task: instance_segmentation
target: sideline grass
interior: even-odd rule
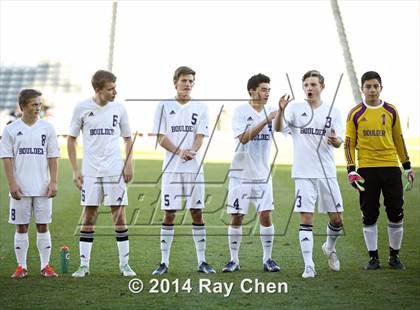
[[[9,278],[15,267],[13,244],[14,227],[7,223],[8,211],[7,184],[1,168],[0,231],[0,303],[2,309],[96,308],[107,309],[125,308],[170,309],[190,309],[194,308],[211,309],[239,308],[292,309],[358,308],[371,309],[387,308],[392,305],[408,309],[416,309],[420,301],[420,252],[419,248],[420,230],[418,223],[420,212],[419,181],[413,191],[405,195],[405,224],[404,239],[401,256],[408,269],[403,272],[387,269],[386,259],[388,254],[385,211],[382,207],[379,223],[379,251],[383,269],[366,273],[362,268],[367,261],[367,257],[362,234],[357,192],[347,185],[344,170],[339,169],[339,179],[345,206],[345,234],[338,242],[337,249],[343,269],[337,273],[330,271],[320,248],[325,238],[326,216],[316,215],[314,258],[318,275],[315,279],[302,280],[303,264],[297,239],[298,217],[291,213],[294,193],[289,166],[277,166],[273,181],[276,206],[273,216],[276,230],[273,258],[279,262],[282,268],[281,272],[271,274],[262,272],[262,250],[258,235],[259,227],[251,208],[246,218],[247,223],[240,251],[241,272],[223,275],[220,271],[229,258],[225,224],[228,219],[223,205],[227,190],[225,175],[228,168],[227,164],[207,164],[205,168],[208,198],[205,218],[208,232],[207,245],[207,260],[219,272],[213,276],[196,273],[196,260],[194,246],[191,236],[191,223],[190,216],[181,212],[177,214],[174,243],[172,247],[169,274],[161,279],[178,280],[180,285],[191,279],[191,292],[181,291],[175,294],[175,284],[170,285],[170,293],[149,294],[151,273],[160,260],[159,233],[162,214],[158,205],[159,186],[154,184],[158,179],[161,167],[161,161],[136,161],[135,182],[129,188],[130,205],[127,210],[127,217],[130,222],[130,264],[144,283],[144,291],[137,295],[130,292],[127,287],[129,280],[119,276],[116,244],[110,217],[106,208],[102,207],[92,253],[90,276],[84,279],[71,279],[71,272],[54,279],[42,279],[39,274],[39,260],[36,245],[34,224],[30,228],[29,277],[20,281],[13,280]],[[76,270],[78,263],[78,223],[80,215],[79,195],[71,181],[71,170],[67,160],[60,160],[59,195],[54,201],[53,222],[51,226],[53,241],[52,264],[59,270],[59,246],[65,244],[71,247],[71,271]],[[287,283],[287,294],[283,285],[281,293],[245,293],[240,291],[240,284],[244,279],[257,280],[264,283]],[[216,282],[233,283],[234,287],[229,297],[224,297],[223,293],[199,293],[199,279],[210,279],[214,286]],[[420,176],[420,170],[416,169],[416,174]]]

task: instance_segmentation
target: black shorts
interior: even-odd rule
[[[400,222],[403,218],[403,187],[401,177],[401,171],[399,167],[374,167],[370,168],[359,168],[358,172],[365,180],[364,186],[366,191],[360,193],[360,205],[363,215],[363,221],[365,225],[374,225],[379,215],[380,199],[380,193],[382,192],[384,199],[384,204],[388,219],[392,222]]]

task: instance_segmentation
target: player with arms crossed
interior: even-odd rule
[[[277,108],[270,106],[266,106],[270,93],[270,78],[262,74],[253,75],[248,81],[247,89],[251,98],[249,102],[236,108],[233,115],[232,124],[233,133],[237,147],[230,169],[229,175],[230,179],[227,206],[227,212],[230,216],[230,224],[228,228],[228,241],[231,258],[222,270],[224,272],[240,271],[238,254],[242,237],[242,226],[244,215],[248,213],[249,203],[253,203],[260,220],[260,238],[263,250],[263,271],[276,272],[281,268],[271,257],[274,237],[274,226],[272,222],[272,212],[274,205],[272,188],[271,167],[269,163],[270,150],[273,138],[272,127],[272,122],[277,113]]]
[[[205,260],[206,238],[206,232],[202,214],[204,206],[204,179],[201,156],[198,152],[203,143],[204,136],[208,136],[208,110],[206,105],[198,101],[192,101],[190,96],[195,80],[195,71],[188,67],[182,66],[175,70],[173,81],[177,93],[175,99],[159,102],[155,112],[153,133],[157,135],[159,144],[167,151],[163,163],[161,199],[161,208],[165,212],[160,234],[161,258],[161,263],[152,274],[161,275],[168,271],[170,251],[174,235],[174,222],[176,211],[182,210],[183,196],[186,201],[186,208],[190,210],[192,221],[192,234],[196,249],[198,264],[198,271],[205,273],[215,273],[214,269]]]
[[[333,148],[339,148],[342,142],[343,127],[339,111],[321,100],[321,93],[325,87],[324,78],[317,70],[310,70],[303,75],[302,84],[307,101],[294,103],[285,109],[288,104],[288,100],[280,99],[280,112],[275,120],[276,130],[291,134],[294,147],[294,156],[292,170],[292,177],[295,182],[295,190],[296,194],[294,212],[300,213],[299,241],[305,266],[302,278],[314,278],[316,274],[313,258],[313,231],[315,206],[318,201],[318,209],[320,213],[328,213],[329,221],[326,231],[327,235],[326,240],[322,247],[323,253],[327,256],[330,269],[334,271],[339,271],[340,263],[336,253],[336,242],[342,231],[343,219],[342,220],[343,203],[336,175],[336,169],[333,152]],[[283,118],[285,123],[285,128],[283,128]]]
[[[24,89],[19,93],[18,100],[22,113],[22,117],[6,126],[4,130],[0,145],[0,156],[3,160],[5,172],[8,181],[10,194],[10,206],[9,223],[17,225],[14,240],[15,252],[18,266],[11,278],[23,278],[27,276],[27,253],[29,245],[28,234],[28,229],[32,212],[34,216],[37,230],[37,247],[40,255],[41,275],[45,277],[57,277],[56,273],[49,264],[51,249],[51,236],[48,227],[52,217],[52,197],[56,197],[57,189],[58,159],[60,155],[56,132],[51,124],[39,118],[42,102],[42,95],[39,91],[32,89]]]
[[[394,269],[406,269],[398,256],[401,245],[403,234],[403,187],[398,160],[402,163],[406,180],[405,190],[411,190],[414,180],[414,176],[405,145],[397,109],[392,105],[379,99],[382,88],[381,76],[376,72],[370,71],[363,74],[361,81],[362,85],[361,89],[365,99],[350,111],[347,119],[346,128],[345,153],[347,161],[348,179],[352,186],[360,191],[360,206],[363,217],[363,234],[370,258],[369,263],[365,266],[365,270],[374,270],[380,268],[377,242],[378,238],[377,221],[379,214],[381,190],[384,197],[384,204],[388,219],[388,233],[390,253],[388,262],[390,267]],[[356,151],[357,149],[358,167],[356,173]]]
[[[127,112],[123,104],[114,101],[116,94],[116,78],[114,74],[100,69],[92,76],[92,85],[95,92],[94,96],[81,102],[75,107],[70,127],[70,131],[67,143],[69,157],[73,171],[73,181],[81,193],[81,205],[84,207],[79,246],[81,263],[77,271],[73,273],[73,277],[83,277],[89,273],[90,255],[94,237],[94,229],[99,205],[110,206],[115,229],[119,258],[119,266],[122,276],[135,276],[135,273],[128,264],[129,256],[129,250],[128,229],[126,225],[125,207],[128,203],[126,183],[132,179],[133,174],[131,149],[132,145],[131,132]],[[82,171],[80,172],[77,162],[77,155],[76,151],[77,139],[81,130],[83,135],[83,147],[84,151]],[[121,158],[119,140],[120,136],[124,139],[126,158],[125,164]]]

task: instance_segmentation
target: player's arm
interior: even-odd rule
[[[131,181],[133,177],[132,155],[133,153],[133,141],[131,137],[124,137],[125,151],[126,157],[124,165],[123,174],[124,180],[126,183]]]
[[[286,95],[286,94],[282,96],[279,101],[279,109],[277,114],[275,118],[274,125],[274,129],[276,132],[280,132],[283,130],[284,126],[283,122],[284,116],[284,111],[287,105],[291,100],[290,99],[290,95]]]
[[[162,134],[158,134],[158,142],[161,147],[170,152],[177,155],[182,158],[183,158],[184,152],[179,146],[177,146],[174,144],[172,142],[169,138]]]
[[[48,158],[48,164],[50,175],[50,181],[47,188],[47,196],[48,198],[55,197],[57,193],[57,189],[58,169],[58,158],[56,157],[50,157],[52,158]]]
[[[362,185],[365,181],[356,171],[355,152],[356,148],[357,130],[352,118],[353,110],[349,114],[346,124],[346,135],[344,145],[345,157],[347,162],[348,180],[351,185],[357,190],[364,191],[364,187]]]
[[[399,159],[402,164],[404,171],[404,175],[406,179],[406,183],[403,188],[408,191],[411,190],[414,184],[414,173],[412,169],[411,170],[411,165],[403,136],[400,121],[398,114],[396,114],[396,119],[394,125],[392,129],[393,140],[398,154]]]
[[[73,181],[77,188],[82,189],[83,181],[83,177],[80,172],[77,161],[77,137],[71,136],[69,135],[67,139],[67,148],[69,160],[71,164],[73,173]]]
[[[13,169],[13,159],[9,157],[5,157],[7,158],[3,158],[4,170],[8,181],[9,191],[12,197],[17,200],[20,200],[23,194],[21,189],[19,185],[18,185],[14,176]]]
[[[256,137],[262,129],[276,117],[277,111],[273,111],[268,114],[265,119],[258,124],[254,127],[247,130],[238,136],[240,143],[245,144],[247,143]]]

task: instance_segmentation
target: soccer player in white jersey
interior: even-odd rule
[[[90,255],[94,237],[94,229],[99,205],[103,204],[110,207],[115,230],[119,257],[119,266],[122,276],[135,276],[135,273],[128,264],[129,256],[129,250],[128,229],[126,224],[125,207],[128,203],[126,183],[132,179],[133,174],[131,150],[132,145],[131,132],[127,112],[123,104],[114,101],[117,93],[116,88],[116,78],[114,74],[100,69],[92,76],[92,85],[95,92],[94,96],[81,102],[75,107],[72,118],[68,140],[68,153],[73,172],[73,181],[81,193],[81,204],[84,208],[79,247],[81,263],[77,271],[73,273],[73,277],[83,277],[89,273]],[[81,130],[83,135],[83,147],[84,151],[82,171],[79,170],[76,151],[77,139]],[[119,140],[120,136],[124,139],[126,158],[125,162],[121,159]]]
[[[238,254],[242,236],[242,224],[244,216],[248,213],[249,203],[253,203],[260,220],[260,238],[263,250],[263,271],[276,272],[281,269],[271,256],[272,252],[274,235],[274,226],[272,222],[272,211],[274,207],[271,173],[271,168],[269,160],[270,150],[273,138],[272,122],[278,112],[276,107],[266,105],[270,92],[270,78],[262,74],[252,76],[248,81],[247,89],[251,98],[249,102],[236,108],[233,115],[232,127],[236,145],[236,151],[230,169],[229,175],[230,179],[227,206],[227,212],[230,216],[230,224],[228,228],[228,240],[231,258],[222,270],[224,272],[240,271]]]
[[[52,197],[56,197],[57,189],[57,174],[58,158],[60,154],[57,138],[55,130],[51,124],[39,118],[42,101],[42,95],[39,91],[32,89],[23,89],[19,94],[18,100],[22,113],[22,117],[6,126],[0,144],[0,156],[3,160],[5,172],[9,186],[10,198],[10,204],[9,223],[16,225],[14,244],[18,266],[11,278],[23,278],[27,276],[27,253],[29,245],[28,230],[31,216],[33,212],[37,230],[37,247],[39,252],[41,265],[41,275],[45,277],[57,277],[56,273],[49,264],[51,249],[51,238],[48,226],[52,217]]]
[[[174,235],[174,222],[176,211],[181,210],[184,199],[185,205],[190,211],[192,219],[192,234],[195,245],[198,263],[198,271],[205,273],[215,273],[214,269],[205,260],[206,238],[206,232],[202,212],[204,205],[204,178],[202,166],[202,158],[199,151],[203,143],[204,137],[208,136],[208,109],[204,103],[192,100],[190,95],[195,81],[195,71],[188,67],[182,66],[174,71],[173,82],[177,93],[175,99],[159,102],[155,113],[153,133],[157,135],[159,144],[167,151],[163,164],[161,192],[161,208],[165,213],[160,233],[161,259],[161,264],[154,270],[153,275],[162,275],[168,271],[170,251]]]
[[[343,203],[336,175],[336,168],[333,155],[333,148],[339,148],[342,143],[343,127],[339,111],[321,100],[321,94],[325,86],[323,76],[316,69],[303,74],[302,83],[306,98],[305,102],[296,102],[287,107],[288,101],[280,100],[280,112],[275,119],[275,130],[291,134],[294,146],[294,156],[292,170],[292,177],[295,182],[295,202],[294,211],[300,213],[299,240],[305,267],[302,277],[307,278],[315,277],[316,273],[313,258],[313,220],[316,202],[318,202],[318,209],[320,213],[328,213],[330,221],[327,226],[327,236],[322,248],[323,253],[327,256],[330,269],[334,271],[339,271],[340,263],[336,253],[336,242],[342,231],[342,221]]]

